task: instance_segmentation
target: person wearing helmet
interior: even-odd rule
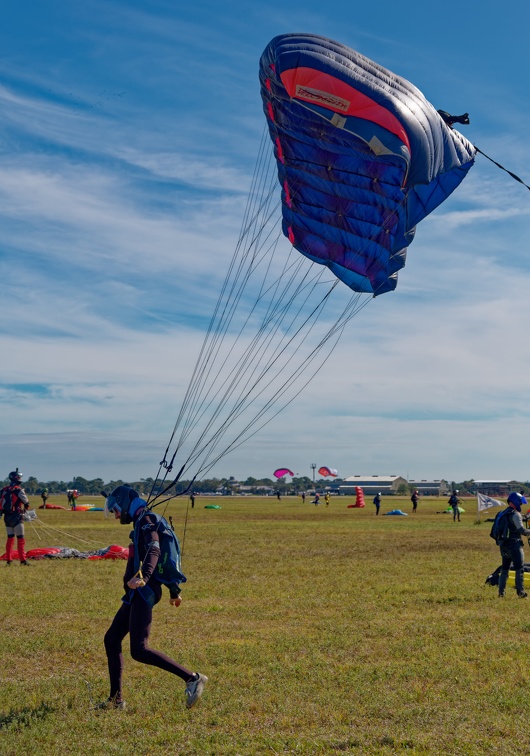
[[[414,490],[411,496],[411,501],[413,505],[413,508],[412,512],[415,513],[417,512],[417,507],[419,496],[418,490]]]
[[[44,488],[41,493],[42,502],[42,508],[46,509],[47,507],[48,493],[48,489]]]
[[[458,496],[459,490],[453,490],[451,495],[449,499],[449,504],[452,508],[453,512],[453,521],[455,522],[456,520],[461,521],[460,516],[460,500]]]
[[[499,578],[498,591],[500,597],[504,597],[509,571],[512,564],[515,571],[515,587],[520,598],[526,598],[527,594],[524,589],[524,556],[523,545],[521,536],[530,536],[530,530],[524,527],[521,514],[522,496],[516,492],[511,492],[507,500],[509,506],[503,513],[507,522],[506,537],[498,539],[502,561],[502,568]]]
[[[380,508],[381,502],[381,492],[378,492],[374,498],[373,501],[374,506],[375,504],[376,510],[376,515],[379,515]]]
[[[15,536],[17,537],[18,557],[21,565],[26,566],[30,566],[26,559],[25,546],[25,536],[23,515],[30,506],[29,501],[24,490],[20,484],[22,480],[22,475],[18,469],[8,474],[9,484],[0,490],[0,507],[4,516],[4,521],[7,533],[6,550],[6,556],[7,566],[11,566],[13,559],[13,548]]]
[[[123,666],[122,641],[129,633],[131,657],[142,663],[155,666],[179,677],[186,683],[186,705],[190,709],[201,696],[208,678],[204,675],[189,670],[161,652],[151,649],[148,644],[152,620],[152,609],[161,599],[162,585],[156,578],[155,572],[161,553],[159,536],[157,530],[157,516],[146,509],[147,504],[134,489],[125,484],[113,490],[106,498],[105,509],[123,524],[133,524],[128,560],[123,580],[126,593],[122,600],[122,604],[105,635],[104,642],[108,663],[110,682],[110,694],[108,700],[101,704],[100,708],[125,710],[126,704],[122,697],[122,676]],[[170,604],[177,608],[182,601],[179,586],[170,586]],[[140,570],[135,569],[135,544],[137,544]]]

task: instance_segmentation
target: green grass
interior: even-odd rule
[[[189,515],[183,566],[188,578],[181,608],[170,608],[167,591],[155,611],[151,645],[210,678],[204,697],[194,710],[186,711],[183,684],[175,677],[132,661],[126,651],[124,695],[129,705],[126,712],[95,712],[90,704],[109,695],[102,637],[119,605],[124,562],[40,561],[27,570],[0,562],[0,678],[0,754],[26,754],[381,754],[528,754],[530,750],[526,711],[529,697],[530,600],[519,600],[512,589],[502,602],[484,580],[499,563],[498,550],[489,536],[489,523],[476,524],[475,502],[471,499],[459,524],[448,514],[435,514],[447,501],[421,499],[417,516],[376,518],[371,503],[363,510],[346,509],[350,499],[333,497],[330,507],[302,504],[300,499],[216,498],[222,510],[204,510],[205,499],[199,497]],[[36,526],[27,528],[27,547],[63,545],[84,549],[128,542],[129,529],[97,513],[75,513],[49,510],[39,513],[41,522],[97,544],[93,546]],[[168,507],[181,537],[185,501]],[[386,499],[381,510],[412,508],[408,499]]]

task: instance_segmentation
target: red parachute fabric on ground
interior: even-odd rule
[[[68,508],[59,505],[47,504],[45,505],[41,505],[40,504],[39,509],[52,509],[65,510]]]
[[[128,559],[129,553],[129,548],[117,545],[110,545],[104,554],[99,555],[95,555],[88,557],[88,560],[117,559]]]
[[[33,559],[40,559],[49,554],[56,554],[60,552],[59,548],[49,547],[51,548],[40,548],[32,549],[26,552],[26,558]],[[13,549],[12,556],[12,560],[18,560],[19,556],[18,549]],[[5,552],[0,558],[0,560],[6,561],[7,559]]]
[[[129,548],[117,545],[111,545],[105,550],[103,554],[89,556],[86,560],[96,560],[109,559],[114,560],[118,559],[127,560],[129,555]],[[26,556],[27,559],[42,559],[49,555],[59,554],[62,548],[50,547],[48,548],[37,548],[27,551]],[[14,548],[12,554],[12,560],[19,560],[18,549]],[[0,560],[7,561],[5,552],[0,558]]]

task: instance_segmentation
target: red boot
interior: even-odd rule
[[[19,559],[21,564],[26,564],[25,540],[25,538],[23,537],[18,537],[17,540],[18,549],[18,553]]]
[[[12,561],[13,551],[14,536],[10,536],[12,537],[7,537],[6,546],[6,553],[7,565],[10,565]]]

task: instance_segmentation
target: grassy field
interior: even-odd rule
[[[170,608],[167,591],[155,611],[151,644],[191,668],[207,674],[210,680],[202,700],[191,712],[185,709],[184,685],[175,677],[132,661],[127,651],[124,694],[129,706],[126,712],[96,712],[92,705],[109,695],[102,637],[119,604],[124,561],[43,560],[26,569],[0,562],[0,675],[0,753],[7,756],[25,754],[319,754],[530,754],[527,708],[530,691],[530,599],[519,600],[512,589],[503,601],[483,581],[499,563],[498,549],[489,537],[489,523],[476,524],[475,502],[471,499],[459,524],[441,511],[447,500],[421,499],[417,516],[376,518],[371,503],[363,510],[346,509],[349,498],[332,498],[330,507],[302,504],[300,498],[215,498],[222,510],[207,510],[201,497],[189,512],[183,567],[188,579],[181,608]],[[28,547],[61,545],[84,549],[127,543],[129,529],[96,512],[38,511],[42,524],[64,531],[66,535],[37,526],[27,528]],[[185,514],[185,501],[168,507],[181,537]],[[411,512],[409,499],[383,500],[382,512],[396,507]]]

